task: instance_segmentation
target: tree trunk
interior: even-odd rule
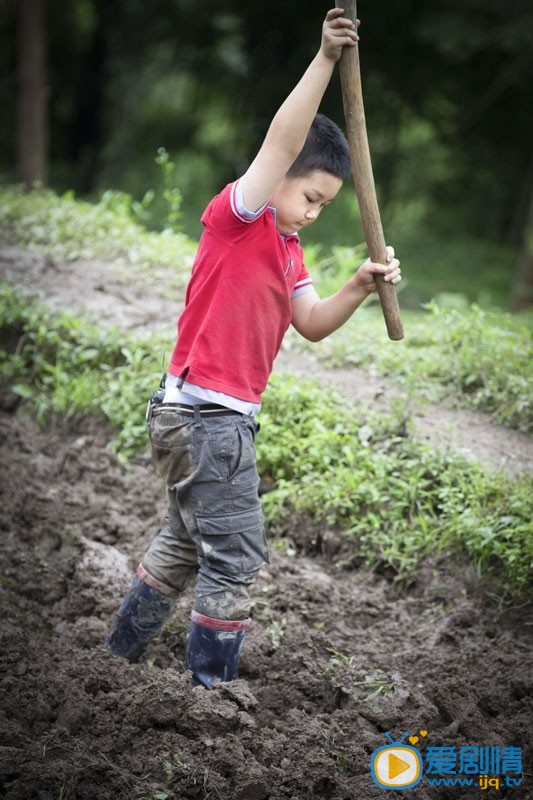
[[[48,93],[46,69],[46,39],[45,0],[20,0],[18,26],[18,88],[17,133],[18,165],[19,177],[28,190],[37,182],[46,181],[47,155],[47,97]]]
[[[518,263],[518,270],[513,291],[512,307],[513,311],[522,311],[533,306],[533,235],[531,232],[525,239]]]
[[[533,307],[533,194],[530,209],[529,220],[524,235],[522,247],[518,262],[518,267],[513,289],[512,308],[515,312]]]

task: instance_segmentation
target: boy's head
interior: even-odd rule
[[[315,117],[308,134],[303,148],[286,175],[290,178],[303,177],[315,171],[324,171],[344,180],[351,174],[351,164],[348,143],[342,131],[334,122],[324,115],[319,113]]]
[[[279,232],[285,235],[296,233],[316,220],[322,209],[336,197],[344,179],[352,172],[348,145],[343,133],[338,126],[322,114],[318,114],[314,119],[303,148],[299,155],[273,193],[271,203],[276,209],[276,224]]]

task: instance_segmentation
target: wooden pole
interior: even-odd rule
[[[344,47],[339,63],[340,75],[347,134],[352,165],[352,170],[364,233],[370,258],[377,263],[386,263],[386,246],[376,194],[366,127],[360,70],[358,43],[351,47]],[[401,340],[404,336],[395,286],[385,281],[381,275],[376,275],[376,283],[388,333],[390,340]],[[345,17],[351,19],[356,25],[357,13],[355,0],[336,0],[336,7],[343,8]]]

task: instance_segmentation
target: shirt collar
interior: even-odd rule
[[[297,232],[293,233],[285,235],[286,234],[282,234],[278,231],[279,235],[284,239],[294,239],[299,242],[299,236]],[[276,211],[275,207],[268,205],[267,209],[271,214],[274,220],[275,225],[276,223]]]

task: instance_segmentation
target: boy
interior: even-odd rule
[[[381,273],[393,284],[400,280],[399,264],[390,248],[386,266],[366,261],[344,287],[331,297],[320,300],[302,260],[298,231],[310,224],[335,197],[351,168],[347,142],[337,125],[316,112],[344,46],[353,46],[358,38],[354,24],[342,16],[343,9],[331,9],[324,22],[319,52],[273,119],[261,149],[244,175],[211,200],[202,218],[204,227],[178,327],[178,337],[166,378],[163,402],[153,405],[149,428],[155,465],[165,479],[168,503],[167,523],[148,548],[104,646],[112,653],[136,661],[172,613],[176,597],[198,573],[185,665],[193,672],[193,682],[211,688],[214,682],[234,680],[245,633],[250,624],[251,602],[247,590],[268,558],[255,462],[254,438],[258,425],[254,419],[285,331],[291,322],[304,337],[317,342],[342,325],[375,287],[374,274]]]

